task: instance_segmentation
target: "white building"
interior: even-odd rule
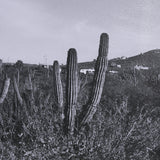
[[[95,70],[96,69],[80,69],[80,73],[82,73],[86,74],[87,72],[93,74]]]
[[[134,69],[141,70],[148,70],[149,68],[150,67],[136,65],[135,67],[134,65]]]

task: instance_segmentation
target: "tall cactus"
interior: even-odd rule
[[[64,118],[63,107],[63,92],[61,79],[60,72],[60,67],[58,61],[54,61],[53,66],[53,75],[54,85],[53,83],[54,87],[54,90],[56,102],[61,112],[62,118],[62,119]]]
[[[3,103],[4,99],[5,99],[8,92],[8,91],[10,84],[10,78],[6,78],[3,89],[2,94],[0,98],[0,104]]]
[[[77,99],[78,87],[78,72],[77,57],[77,53],[75,49],[71,48],[68,52],[67,63],[67,119],[68,131],[72,134],[74,130],[75,124],[76,108]]]
[[[108,62],[107,58],[108,54],[108,44],[109,38],[107,34],[106,33],[102,33],[100,38],[99,53],[98,57],[97,58],[95,70],[93,89],[92,92],[91,97],[89,101],[89,105],[87,107],[87,111],[81,122],[81,125],[83,125],[91,120],[95,112],[96,112],[97,106],[99,104],[101,97],[105,80],[105,76]]]

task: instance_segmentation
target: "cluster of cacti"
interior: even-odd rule
[[[84,113],[82,118],[80,122],[80,126],[81,126],[90,121],[96,111],[98,105],[100,101],[103,89],[105,78],[105,77],[107,66],[108,60],[107,62],[108,48],[108,42],[109,38],[107,34],[103,33],[100,38],[99,53],[96,64],[95,71],[93,87],[92,94],[86,109],[85,110],[86,112]],[[77,54],[75,49],[71,49],[68,51],[67,66],[67,94],[66,99],[67,97],[67,102],[66,107],[67,107],[66,111],[67,130],[71,133],[73,133],[75,126],[76,107],[77,103],[78,84],[77,59]],[[61,75],[55,73],[58,72],[59,74],[59,71],[55,71],[55,64],[54,67],[54,74],[56,78],[57,75],[59,80]],[[60,98],[61,93],[60,91],[62,90],[59,90],[59,94],[56,89],[57,102]],[[58,87],[60,85],[59,83],[60,79],[59,81],[58,82],[55,77],[55,85]]]
[[[82,108],[82,114],[83,116],[77,121],[75,120],[79,119],[76,117],[78,90],[78,73],[77,54],[76,50],[73,48],[69,49],[68,53],[67,62],[67,72],[66,95],[66,103],[64,103],[63,98],[63,91],[60,72],[60,67],[58,61],[54,61],[53,68],[53,76],[54,96],[55,100],[60,112],[61,112],[62,118],[60,119],[64,120],[65,128],[68,133],[73,134],[75,129],[75,123],[78,122],[78,127],[80,127],[91,120],[95,112],[100,101],[103,89],[105,78],[106,71],[107,67],[108,42],[108,35],[105,33],[103,33],[100,38],[99,52],[96,63],[93,87],[89,101],[84,110]],[[26,96],[28,95],[22,93],[23,97],[23,98],[20,93],[19,88],[19,72],[22,68],[23,62],[19,61],[17,61],[17,62],[14,69],[17,72],[13,72],[12,79],[13,77],[13,83],[15,94],[15,103],[16,109],[18,105],[20,108],[24,108],[25,111],[25,101],[28,100]],[[0,99],[0,103],[4,103],[3,102],[7,94],[10,83],[10,79],[6,78],[3,91],[1,96]],[[32,99],[34,99],[32,82],[30,72],[29,75],[27,79],[28,84],[26,84],[26,88],[27,87],[25,91],[30,93],[29,94],[31,95]],[[50,95],[49,93],[46,100],[46,105],[49,99]],[[24,102],[23,104],[23,99],[24,98]],[[31,105],[33,104],[30,104],[27,106]]]

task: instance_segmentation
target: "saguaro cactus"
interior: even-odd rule
[[[68,53],[67,64],[67,117],[68,127],[68,131],[73,134],[75,122],[76,110],[77,97],[78,89],[78,72],[77,59],[77,55],[76,50],[72,48],[73,49],[69,49]]]
[[[107,58],[108,52],[108,42],[109,38],[107,34],[106,33],[102,33],[104,34],[101,34],[100,41],[99,50],[99,54],[97,58],[95,70],[94,80],[93,84],[94,83],[92,92],[91,97],[89,101],[89,105],[87,107],[87,111],[81,122],[81,126],[82,125],[90,121],[92,118],[95,112],[96,112],[97,106],[99,104],[101,97],[103,89],[105,78],[106,71],[108,62]]]
[[[60,67],[58,61],[54,61],[53,66],[53,76],[54,84],[53,82],[54,88],[54,90],[56,102],[57,104],[60,109],[62,115],[62,119],[64,118],[63,107],[63,92],[61,79],[60,72]]]
[[[10,78],[6,78],[3,89],[2,94],[0,98],[0,104],[3,103],[4,99],[5,99],[8,92],[8,91],[10,84]]]

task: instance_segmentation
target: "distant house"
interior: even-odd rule
[[[117,65],[118,68],[121,68],[121,65]]]
[[[128,57],[122,56],[121,59],[126,59]]]
[[[87,73],[92,74],[93,74],[95,70],[93,68],[91,69],[80,69],[80,73],[87,74]]]
[[[134,69],[141,70],[148,70],[149,68],[149,67],[138,65],[134,66]]]
[[[39,67],[46,68],[48,69],[49,67],[49,65],[39,64]]]

